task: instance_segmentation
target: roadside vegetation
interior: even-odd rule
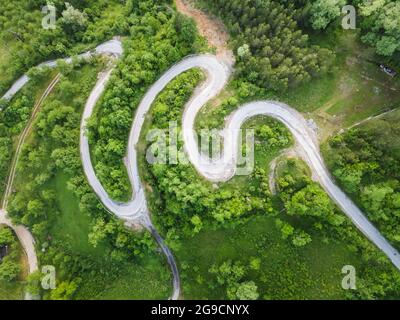
[[[0,225],[0,300],[20,300],[24,298],[24,284],[27,271],[25,257],[23,251],[19,242],[12,230],[4,225]]]
[[[350,130],[342,134],[332,137],[324,146],[325,156],[328,166],[340,185],[360,206],[366,213],[368,217],[393,244],[396,248],[400,249],[400,153],[400,143],[398,137],[400,133],[400,112],[396,111],[378,119],[373,120]]]
[[[130,199],[132,194],[125,167],[122,160],[126,152],[126,146],[134,112],[144,94],[148,89],[167,68],[187,55],[201,50],[204,46],[203,41],[199,38],[193,21],[171,10],[167,6],[161,7],[157,5],[157,1],[146,1],[140,3],[132,14],[131,18],[134,23],[130,31],[130,37],[125,43],[125,53],[108,84],[105,92],[89,124],[90,140],[94,164],[96,172],[105,189],[112,198],[119,201],[126,201]]]
[[[39,259],[42,265],[55,265],[57,273],[57,289],[47,292],[31,286],[30,290],[36,294],[40,292],[45,299],[67,299],[80,298],[88,299],[107,294],[107,289],[116,294],[120,291],[112,285],[122,284],[115,281],[129,278],[134,283],[133,278],[138,277],[135,283],[139,284],[142,276],[139,272],[133,272],[136,266],[146,269],[148,263],[154,267],[150,273],[155,287],[159,286],[159,292],[157,296],[152,291],[142,292],[150,298],[168,296],[169,279],[164,274],[170,275],[159,255],[154,252],[155,244],[148,233],[134,233],[125,228],[123,224],[104,210],[87,184],[83,175],[79,155],[79,141],[80,119],[84,103],[97,78],[97,73],[105,67],[103,58],[95,58],[88,64],[78,60],[71,65],[60,64],[62,79],[44,103],[29,138],[22,151],[15,183],[15,192],[8,207],[9,214],[15,223],[22,223],[30,228],[36,240]],[[120,292],[119,298],[131,298],[130,292]],[[146,256],[147,260],[140,260]]]

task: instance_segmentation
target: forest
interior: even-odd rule
[[[68,2],[70,7],[66,7],[64,1],[58,0],[51,2],[56,9],[56,28],[52,29],[41,28],[42,18],[41,8],[48,3],[43,0],[25,0],[13,2],[5,0],[1,0],[0,5],[2,9],[0,17],[0,43],[6,48],[2,49],[0,80],[0,93],[4,92],[10,85],[12,81],[32,67],[44,61],[79,53],[114,35],[128,32],[129,25],[117,17],[129,12],[129,8],[134,5],[127,4],[126,9],[121,6],[118,1],[95,0],[83,1],[73,0]]]
[[[350,130],[344,134],[332,137],[325,146],[326,158],[331,171],[347,193],[351,195],[361,206],[365,211],[370,219],[375,223],[389,240],[398,248],[400,247],[399,229],[400,207],[400,174],[400,144],[397,138],[399,134],[399,112],[397,111],[381,119],[375,120],[362,126]]]
[[[383,59],[398,65],[398,60],[400,48],[400,40],[399,36],[400,26],[398,20],[398,16],[400,12],[400,5],[398,1],[383,0],[381,1],[355,0],[350,1],[338,0],[326,1],[328,0],[295,0],[293,1],[279,0],[284,3],[291,2],[297,10],[296,17],[301,25],[317,30],[324,30],[328,28],[330,24],[341,16],[341,8],[346,5],[353,5],[357,13],[357,19],[360,24],[359,27],[361,30],[360,40],[364,43],[372,47],[379,56]]]
[[[305,82],[314,76],[326,72],[330,61],[333,57],[330,51],[310,44],[308,36],[300,30],[291,11],[275,1],[222,1],[199,1],[207,8],[222,18],[233,38],[232,44],[237,57],[237,72],[245,78],[261,87],[277,90],[284,90],[297,84]]]

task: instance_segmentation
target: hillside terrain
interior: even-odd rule
[[[44,0],[0,1],[0,77],[0,300],[40,299],[47,300],[163,300],[167,299],[266,300],[351,300],[400,299],[400,79],[400,4],[396,1],[352,0],[357,16],[355,30],[342,27],[344,0],[207,0],[83,1],[53,1],[56,12],[54,29],[42,26]],[[356,289],[343,288],[344,268],[350,266],[356,268]],[[56,270],[55,287],[50,289],[41,285],[45,265]]]

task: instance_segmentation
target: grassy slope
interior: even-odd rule
[[[349,126],[370,116],[377,115],[388,109],[400,106],[400,82],[388,76],[368,60],[378,61],[371,50],[366,47],[357,40],[357,33],[353,31],[329,30],[323,34],[312,38],[316,44],[330,48],[336,53],[336,60],[328,75],[314,79],[306,84],[284,94],[281,98],[295,108],[303,112],[311,112],[311,116],[318,122],[324,137],[329,133]]]
[[[88,277],[78,293],[77,299],[167,299],[170,288],[169,270],[165,265],[161,257],[150,256],[136,263],[121,263],[120,273],[116,279],[111,279],[101,284],[101,289],[98,288],[97,278],[91,279]],[[67,189],[67,185],[68,177],[62,173],[58,173],[54,182],[57,193],[58,202],[61,213],[52,229],[52,233],[56,239],[67,242],[71,247],[72,252],[90,257],[100,263],[105,263],[105,259],[108,251],[108,246],[103,243],[95,248],[88,243],[88,234],[90,231],[91,219],[79,210],[79,204],[78,200],[72,192]],[[97,287],[95,291],[91,291],[93,287]]]
[[[88,235],[90,231],[91,219],[86,215],[81,213],[79,207],[79,202],[75,195],[71,191],[67,189],[68,176],[61,172],[56,175],[53,183],[57,194],[57,199],[61,213],[52,228],[52,233],[57,240],[65,241],[69,243],[73,252],[100,257],[105,251],[105,247],[100,245],[96,248],[93,248],[88,242]]]
[[[121,270],[123,275],[119,276],[114,283],[105,285],[104,291],[92,298],[102,300],[112,300],[147,299],[151,300],[156,299],[160,299],[164,300],[168,298],[171,292],[170,277],[170,270],[165,266],[160,268],[160,264],[163,264],[160,257],[146,257],[142,262],[132,266],[127,265]]]
[[[15,76],[9,71],[10,69],[6,67],[12,63],[12,54],[15,53],[16,43],[17,40],[14,39],[10,41],[6,41],[2,39],[1,40],[2,35],[0,31],[0,83],[4,81],[9,81]],[[2,95],[2,92],[0,92],[0,95]]]
[[[5,66],[9,64],[10,56],[10,50],[8,46],[8,45],[5,44],[4,41],[0,41],[0,66]],[[0,74],[0,82],[8,79],[9,77],[6,72],[7,70],[6,68],[3,73],[2,71]]]
[[[179,262],[186,262],[190,267],[182,272],[183,285],[183,296],[188,299],[223,299],[227,297],[224,290],[211,288],[207,286],[215,281],[208,271],[213,263],[220,264],[229,259],[235,261],[239,260],[248,265],[250,258],[256,257],[261,259],[261,267],[259,271],[251,271],[247,280],[254,280],[259,288],[260,298],[269,299],[340,299],[345,297],[345,291],[341,289],[341,268],[345,265],[349,264],[357,266],[357,260],[351,252],[342,244],[324,244],[321,239],[314,239],[310,245],[304,248],[294,248],[289,242],[282,240],[272,218],[265,216],[258,216],[241,226],[231,229],[205,230],[193,238],[183,240],[184,244],[176,254]]]

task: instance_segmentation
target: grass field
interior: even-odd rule
[[[259,289],[260,298],[267,299],[342,299],[346,297],[346,293],[341,287],[341,270],[343,266],[348,264],[357,266],[357,258],[350,250],[346,249],[346,243],[324,243],[320,238],[314,239],[310,245],[304,248],[295,248],[288,242],[282,239],[280,234],[276,227],[272,218],[265,216],[259,216],[252,219],[244,225],[229,229],[211,230],[205,230],[195,237],[181,241],[185,244],[176,253],[182,271],[183,295],[185,299],[226,299],[226,291],[220,287],[215,288],[215,279],[208,271],[213,263],[220,264],[227,260],[240,261],[247,266],[251,258],[257,257],[261,260],[260,270],[251,270],[245,280],[254,280]],[[182,265],[188,266],[183,269]]]
[[[11,79],[11,74],[7,71],[10,70],[6,67],[9,65],[11,57],[12,45],[14,45],[10,42],[8,43],[4,43],[6,42],[0,40],[0,84],[3,82],[10,81]],[[1,89],[0,91],[0,95],[1,97],[3,93]]]
[[[0,300],[23,300],[24,298],[24,287],[23,283],[19,282],[11,282],[11,283],[4,281],[0,281]]]
[[[377,115],[389,109],[400,107],[400,82],[383,73],[376,64],[370,61],[379,61],[379,58],[375,57],[372,51],[359,42],[357,32],[340,30],[326,33],[322,36],[314,37],[315,43],[332,49],[337,55],[333,66],[327,75],[314,79],[299,87],[288,91],[280,97],[284,101],[300,111],[307,113],[307,116],[314,118],[319,125],[323,141],[331,133],[347,127],[370,116]]]
[[[121,268],[121,273],[114,282],[105,284],[103,291],[98,293],[93,299],[106,300],[130,300],[141,299],[152,300],[156,299],[165,300],[169,297],[172,291],[170,272],[169,268],[161,261],[162,257],[149,256],[144,259],[139,263],[134,265],[126,265]]]
[[[101,244],[95,248],[88,243],[88,235],[90,231],[91,218],[79,210],[79,202],[75,195],[71,191],[67,189],[67,182],[70,178],[65,174],[61,172],[56,175],[54,182],[54,189],[57,194],[57,199],[60,210],[60,214],[52,227],[52,233],[56,239],[68,243],[73,251],[77,253],[99,257],[105,254],[105,247]]]

